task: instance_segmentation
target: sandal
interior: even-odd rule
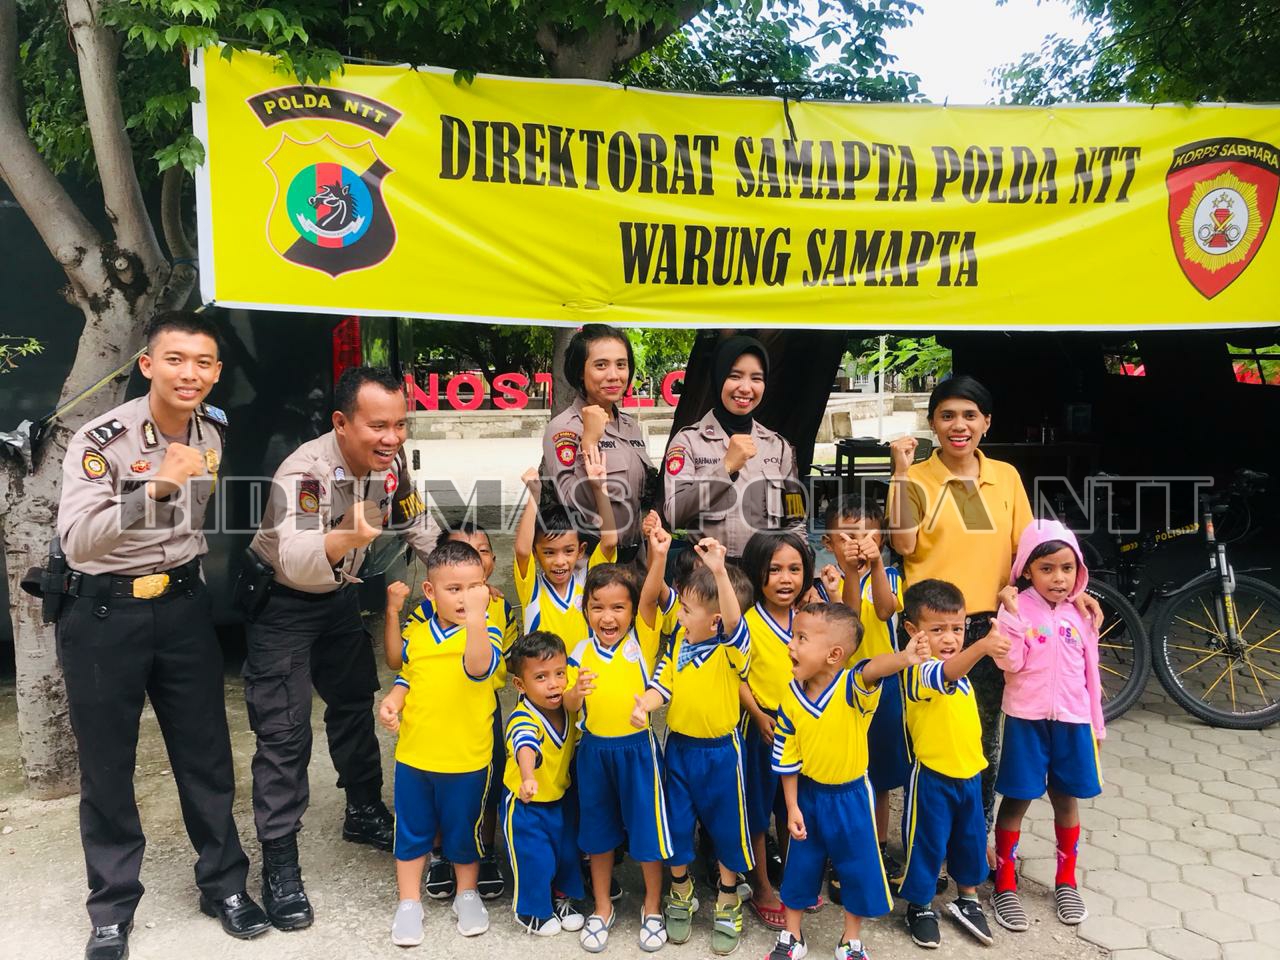
[[[607,921],[598,914],[591,914],[587,919],[580,933],[580,943],[587,952],[600,953],[605,949],[609,936],[609,932],[616,920],[616,910],[614,910]]]
[[[639,937],[639,947],[646,952],[655,952],[661,949],[666,943],[668,939],[668,933],[663,918],[661,914],[642,915]]]
[[[815,913],[821,910],[827,903],[826,899],[820,894],[819,895],[817,901],[814,905],[806,908],[805,912],[810,913]]]
[[[750,909],[765,926],[771,929],[780,931],[785,929],[786,923],[785,909],[780,905],[777,909],[760,904],[754,897],[746,902]]]

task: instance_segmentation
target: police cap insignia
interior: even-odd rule
[[[108,473],[108,464],[102,455],[92,450],[85,450],[82,459],[82,468],[86,477],[91,480],[99,480]]]
[[[100,448],[104,448],[126,432],[126,427],[117,419],[113,418],[86,430],[86,436]]]
[[[304,478],[299,482],[298,503],[298,509],[304,513],[318,513],[320,504],[320,484],[318,480],[311,478]]]
[[[130,468],[133,473],[141,474],[147,472],[151,467],[151,462],[144,459],[140,459],[133,462]]]

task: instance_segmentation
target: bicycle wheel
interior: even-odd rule
[[[1105,616],[1099,635],[1099,666],[1105,719],[1109,722],[1121,716],[1142,694],[1151,673],[1150,647],[1141,617],[1129,601],[1115,588],[1104,582],[1091,580],[1086,591],[1098,601]]]
[[[1215,579],[1173,595],[1158,614],[1152,630],[1156,674],[1172,698],[1188,712],[1211,725],[1235,729],[1260,729],[1280,720],[1280,589],[1259,580],[1239,575],[1236,579],[1234,602],[1240,647],[1234,654],[1228,648],[1223,621],[1221,584]]]

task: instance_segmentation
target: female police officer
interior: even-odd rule
[[[631,344],[624,331],[606,324],[585,324],[570,341],[565,358],[565,373],[579,395],[571,406],[550,421],[544,434],[544,472],[551,478],[557,497],[565,506],[594,518],[593,496],[579,452],[595,443],[604,455],[608,477],[606,483],[619,533],[619,561],[626,562],[636,557],[641,541],[642,504],[650,478],[655,472],[647,452],[639,422],[619,407],[631,381],[635,362]]]
[[[718,404],[697,423],[680,430],[672,439],[664,460],[666,518],[674,528],[696,528],[725,544],[730,556],[740,557],[749,538],[755,531],[804,525],[804,506],[792,445],[775,432],[761,425],[753,416],[764,395],[769,363],[767,351],[759,341],[747,336],[731,336],[719,344],[712,366],[719,387]]]

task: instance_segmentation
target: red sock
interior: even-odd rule
[[[1055,824],[1055,832],[1057,840],[1057,869],[1055,881],[1056,885],[1076,886],[1076,880],[1075,876],[1080,828],[1078,824],[1073,827],[1065,827]]]
[[[995,888],[996,892],[1013,891],[1017,889],[1016,867],[1017,853],[1020,831],[1007,830],[996,827],[995,832],[996,854],[996,873]]]

